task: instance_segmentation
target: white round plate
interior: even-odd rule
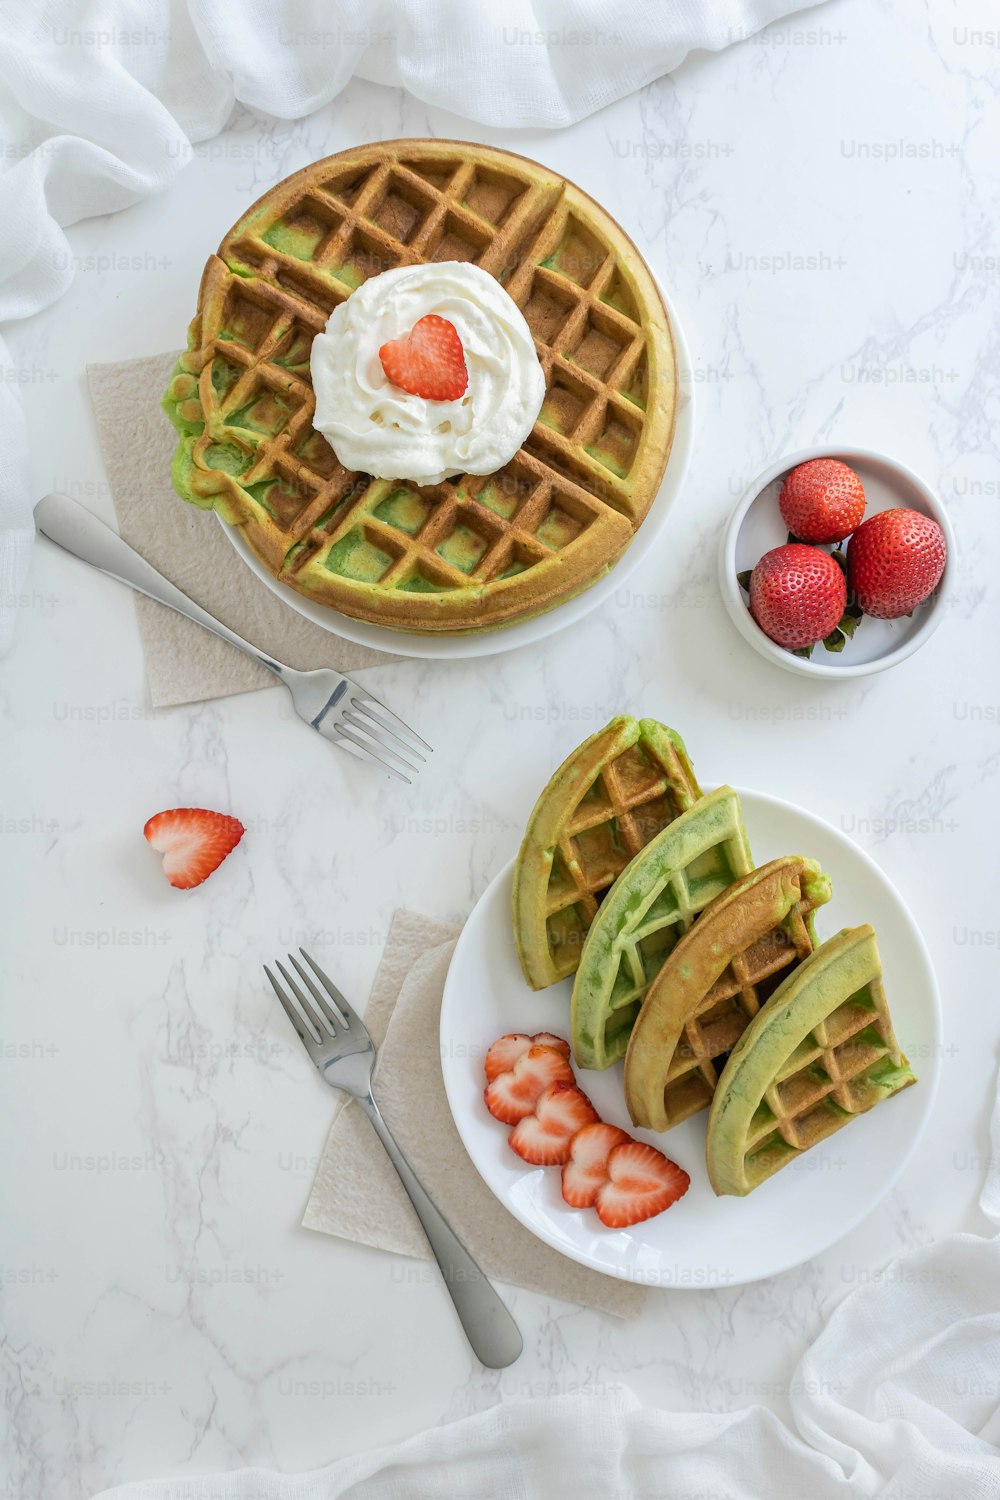
[[[674,341],[678,381],[678,405],[674,438],[664,478],[648,514],[622,557],[605,575],[581,593],[541,615],[495,630],[447,635],[401,632],[350,618],[279,583],[248,546],[240,527],[220,522],[233,547],[250,569],[278,598],[307,619],[343,639],[401,657],[439,659],[483,657],[534,644],[579,621],[609,598],[628,578],[658,542],[673,503],[681,491],[693,448],[694,410],[690,357],[675,306],[661,289]]]
[[[705,1111],[663,1135],[632,1128],[624,1100],[621,1063],[603,1073],[577,1070],[578,1080],[603,1118],[658,1147],[688,1171],[692,1184],[683,1198],[662,1215],[621,1232],[604,1229],[593,1210],[573,1210],[562,1200],[559,1169],[527,1167],[507,1146],[507,1129],[488,1114],[483,1101],[483,1056],[490,1043],[505,1032],[549,1030],[569,1038],[570,980],[534,994],[522,978],[513,943],[510,913],[512,863],[500,872],[476,905],[459,938],[444,989],[440,1034],[443,1079],[456,1127],[478,1171],[500,1202],[540,1239],[572,1259],[605,1273],[655,1287],[725,1287],[777,1274],[818,1254],[864,1219],[891,1187],[915,1148],[931,1109],[939,1070],[941,1021],[935,978],[924,942],[904,902],[879,867],[844,835],[820,819],[777,798],[746,790],[740,793],[750,845],[758,864],[791,852],[817,859],[832,879],[833,899],[816,913],[819,937],[831,936],[842,927],[870,921],[877,933],[889,1002],[898,1039],[914,1067],[919,1082],[847,1126],[743,1198],[715,1198],[704,1166]]]

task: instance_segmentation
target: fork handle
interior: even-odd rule
[[[50,493],[35,505],[34,514],[38,530],[61,548],[108,575],[181,614],[252,657],[279,677],[286,672],[282,664],[266,656],[192,600],[159,572],[117,534],[79,503],[64,494]]]
[[[381,1115],[373,1098],[358,1100],[372,1123],[419,1218],[472,1349],[483,1365],[497,1370],[513,1364],[522,1352],[523,1342],[517,1326],[508,1310],[476,1262],[447,1223],[415,1175]]]

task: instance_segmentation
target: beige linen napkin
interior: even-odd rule
[[[279,660],[303,670],[327,665],[348,672],[394,659],[387,654],[337,638],[289,608],[250,571],[228,541],[215,515],[184,503],[171,488],[170,467],[177,434],[159,404],[177,357],[171,354],[88,367],[88,379],[112,498],[122,537],[188,595],[247,640]],[[161,605],[136,594],[136,607],[153,707],[162,707],[273,686],[274,676],[244,654]]]
[[[647,1293],[644,1288],[600,1274],[565,1258],[536,1238],[503,1208],[483,1181],[460,1141],[446,1098],[440,1064],[439,1021],[442,992],[457,929],[402,910],[395,915],[364,1017],[379,1051],[375,1090],[381,1111],[424,1186],[485,1272],[494,1279],[627,1318],[638,1317]],[[426,1260],[432,1257],[417,1218],[369,1122],[355,1105],[344,1103],[333,1120],[305,1210],[303,1226],[374,1247]]]

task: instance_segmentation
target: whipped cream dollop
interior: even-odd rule
[[[387,479],[407,479],[431,485],[459,472],[480,475],[494,472],[511,459],[529,435],[543,402],[545,382],[527,323],[515,303],[492,275],[467,262],[439,262],[396,268],[368,279],[332,312],[324,332],[312,341],[311,368],[316,404],[314,422],[345,467]],[[434,313],[452,323],[461,339],[468,376],[466,392],[455,401],[431,401],[405,391],[388,380],[378,355],[381,345],[408,334],[422,317]]]

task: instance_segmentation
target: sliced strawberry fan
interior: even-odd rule
[[[510,1033],[494,1042],[485,1056],[486,1104],[495,1118],[513,1126],[507,1140],[511,1148],[528,1165],[561,1167],[563,1199],[574,1208],[595,1208],[602,1222],[609,1228],[624,1228],[658,1215],[684,1195],[690,1183],[689,1174],[654,1148],[634,1140],[626,1131],[602,1121],[592,1103],[577,1086],[569,1061],[570,1045],[550,1033]]]

